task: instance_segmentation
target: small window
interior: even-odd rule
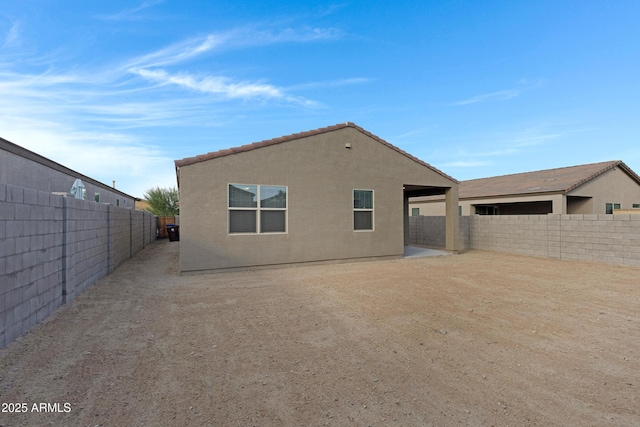
[[[412,208],[411,212],[411,216],[419,216],[420,214],[420,208]]]
[[[613,214],[613,210],[620,209],[621,207],[620,203],[606,203],[606,214]]]
[[[287,186],[270,186],[229,184],[229,198],[228,202],[229,214],[229,234],[250,233],[286,233]]]
[[[120,200],[118,197],[116,200],[116,206],[120,206]]]
[[[363,230],[373,230],[373,211],[374,205],[373,194],[373,190],[353,190],[354,230],[358,231]]]
[[[640,208],[640,204],[634,204],[633,203],[632,208],[637,209],[635,208]]]
[[[100,203],[100,195],[99,193],[95,193],[95,194],[94,198],[96,203]]]

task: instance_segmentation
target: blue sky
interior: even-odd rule
[[[148,188],[176,186],[173,160],[294,133],[351,121],[460,180],[610,160],[622,160],[640,174],[640,1],[360,1],[223,1],[158,0],[93,2],[84,0],[4,0],[0,13],[0,136],[110,185],[113,179],[119,189],[140,198]]]

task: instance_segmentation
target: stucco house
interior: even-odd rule
[[[609,161],[597,163],[463,181],[459,184],[459,214],[464,215],[515,215],[538,214],[610,214],[619,209],[640,209],[640,177],[622,161]],[[445,214],[444,198],[436,196],[412,199],[410,207],[410,215],[438,216]]]
[[[351,122],[337,125],[295,134],[175,161],[180,197],[180,267],[182,272],[264,267],[287,264],[390,258],[402,256],[409,237],[408,215],[409,199],[416,196],[443,195],[447,209],[447,230],[446,249],[457,251],[458,219],[458,181]]]
[[[73,170],[5,139],[0,138],[0,183],[47,192],[68,195],[76,180],[80,179],[84,187],[84,200],[91,200],[101,203],[109,203],[115,206],[134,208],[136,198]]]

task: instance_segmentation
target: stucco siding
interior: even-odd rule
[[[584,184],[567,194],[570,196],[588,196],[592,197],[592,204],[593,210],[587,213],[598,214],[606,214],[606,203],[621,203],[621,209],[631,209],[634,204],[640,204],[640,185],[626,173],[619,168],[614,168],[602,174],[595,179]]]
[[[359,258],[402,256],[404,247],[404,203],[403,184],[451,187],[456,183],[352,128],[338,130],[180,167],[181,229],[181,271],[188,271]],[[279,234],[228,235],[228,184],[278,185],[287,187],[287,232]],[[353,189],[374,190],[374,231],[353,231]]]

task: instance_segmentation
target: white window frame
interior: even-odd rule
[[[228,183],[227,186],[227,235],[233,236],[238,235],[265,235],[288,234],[288,219],[289,197],[289,191],[288,186],[284,185],[266,184],[250,184]],[[229,206],[230,186],[235,186],[239,187],[246,186],[256,186],[256,207],[233,207]],[[231,211],[256,211],[256,217],[255,232],[230,232]],[[283,187],[286,193],[285,204],[285,208],[268,208],[260,206],[261,198],[261,187]],[[285,218],[285,231],[265,232],[261,231],[261,211],[283,211]]]
[[[371,232],[375,231],[375,192],[373,189],[355,188],[352,191],[351,199],[352,211],[352,228],[354,232]],[[372,208],[356,208],[352,205],[355,198],[355,191],[370,191],[372,195]],[[371,229],[355,229],[355,212],[371,212]]]

